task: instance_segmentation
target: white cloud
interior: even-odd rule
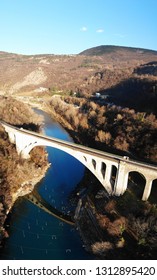
[[[83,26],[85,27],[83,27],[80,29],[82,32],[86,32],[87,31],[87,27]]]
[[[99,33],[103,33],[104,31],[104,29],[97,29],[96,32]]]

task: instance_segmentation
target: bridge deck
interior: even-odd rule
[[[104,157],[109,159],[111,160],[112,159],[121,161],[126,162],[132,165],[136,166],[136,165],[140,167],[149,168],[155,171],[157,171],[157,166],[154,164],[146,163],[139,161],[130,159],[127,157],[117,155],[99,150],[81,145],[79,144],[72,143],[64,140],[61,140],[57,138],[46,136],[42,134],[26,130],[22,128],[18,128],[9,124],[4,122],[5,121],[0,121],[1,124],[10,128],[11,129],[18,131],[23,134],[30,135],[35,137],[41,139],[56,143],[56,144],[60,144],[62,146],[66,147],[70,147],[77,151],[84,152],[87,154],[91,155],[92,154],[99,157],[103,159]]]

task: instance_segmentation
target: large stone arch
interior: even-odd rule
[[[41,146],[45,146],[55,148],[64,152],[70,155],[79,161],[87,168],[93,173],[103,186],[110,196],[112,194],[114,190],[114,186],[112,180],[112,171],[114,166],[117,170],[118,169],[118,165],[117,161],[113,162],[107,159],[101,159],[93,155],[88,154],[84,154],[83,152],[73,150],[70,148],[57,145],[59,144],[51,143],[44,143],[44,141],[37,141],[32,139],[32,141],[27,145],[23,146],[23,149],[21,149],[18,137],[16,135],[16,140],[17,150],[21,157],[25,158],[29,158],[30,156],[29,154],[34,147]],[[104,165],[106,166],[105,171],[104,169]]]

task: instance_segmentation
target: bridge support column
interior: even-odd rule
[[[143,201],[146,201],[149,197],[151,192],[152,184],[152,179],[148,178],[150,179],[146,179],[146,183],[144,191],[142,198]]]
[[[110,195],[112,194],[113,190],[111,182],[112,174],[112,164],[108,163],[106,166],[105,175],[105,177],[102,183],[104,187]]]
[[[15,134],[13,132],[9,132],[8,134],[10,142],[13,144],[15,144]]]
[[[20,153],[21,157],[21,158],[25,159],[29,159],[30,157],[29,152],[28,154],[26,150],[25,150]]]
[[[7,133],[8,133],[8,136],[11,143],[14,144],[16,143],[15,134],[12,129],[8,128],[7,125],[6,125],[2,123],[2,125]]]
[[[25,142],[23,137],[22,134],[17,133],[16,136],[16,148],[18,155],[20,155],[22,158],[27,159],[30,157],[29,153],[28,153],[26,148],[30,145],[26,142]],[[27,141],[27,140],[25,137],[26,141]]]
[[[116,181],[115,183],[114,194],[118,196],[123,194],[127,188],[128,180],[129,173],[128,172],[126,169],[126,163],[121,161],[120,160],[119,166],[117,172]]]

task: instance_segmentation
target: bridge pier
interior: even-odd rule
[[[5,130],[8,134],[9,139],[12,144],[16,144],[15,132],[11,129],[5,125],[2,124],[2,125],[5,129]]]
[[[152,178],[146,178],[146,186],[145,184],[144,192],[142,198],[143,201],[147,201],[150,195],[152,187],[152,182],[153,182]]]
[[[18,154],[19,155],[24,159],[29,159],[30,157],[30,153],[29,155],[30,151],[36,146],[41,144],[39,143],[38,142],[34,140],[34,137],[28,136],[26,134],[25,138],[23,137],[21,133],[17,133],[15,136],[16,145],[16,149]]]
[[[122,195],[126,190],[127,188],[128,182],[128,178],[129,174],[127,169],[126,166],[126,162],[120,161],[118,167],[116,178],[115,186],[114,190],[114,194],[118,196]]]
[[[29,152],[28,154],[26,148],[28,144],[24,141],[27,141],[27,139],[23,137],[22,136],[21,134],[17,133],[15,138],[16,140],[16,148],[18,155],[19,155],[23,158],[28,159],[30,157]]]
[[[15,144],[16,140],[15,139],[15,134],[13,132],[9,132],[8,134],[10,142],[13,144]]]
[[[112,176],[112,163],[108,162],[106,166],[105,175],[104,179],[102,183],[104,187],[107,191],[109,194],[110,195],[112,195],[113,191],[113,187],[111,182]]]

